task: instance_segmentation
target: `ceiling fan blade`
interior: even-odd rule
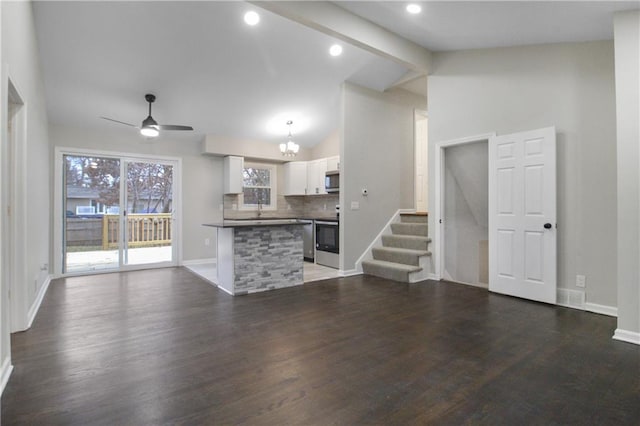
[[[129,126],[138,128],[137,127],[139,126],[136,126],[133,124],[128,123],[113,119],[101,116],[99,118],[114,122],[121,124],[122,124]]]
[[[174,125],[158,125],[159,130],[182,130],[191,131],[194,129],[190,126]]]

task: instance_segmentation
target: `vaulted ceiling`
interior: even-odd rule
[[[159,123],[191,125],[196,130],[188,135],[175,136],[182,140],[200,140],[207,134],[280,143],[286,134],[286,120],[293,119],[295,140],[304,146],[314,146],[339,126],[340,86],[345,80],[381,91],[391,87],[410,71],[405,63],[331,31],[320,31],[307,20],[286,18],[270,11],[258,2],[148,2],[64,2],[43,1],[34,3],[37,35],[44,74],[49,118],[52,123],[99,129],[122,126],[99,118],[103,116],[138,125],[147,116],[146,92],[157,95],[152,114]],[[617,10],[639,7],[637,2],[421,2],[423,13],[409,16],[404,9],[406,2],[335,2],[344,15],[367,19],[362,23],[384,28],[432,51],[571,41],[612,39],[612,13]],[[247,26],[242,18],[249,9],[258,12],[261,18],[259,25]],[[403,88],[424,92],[424,80],[409,80]],[[327,51],[333,43],[340,43],[345,50],[341,56],[331,57]]]

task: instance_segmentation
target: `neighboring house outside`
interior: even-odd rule
[[[81,215],[118,214],[120,210],[118,205],[108,205],[101,202],[100,190],[95,188],[71,186],[67,186],[66,191],[66,216],[71,217]],[[162,213],[171,211],[172,203],[172,199],[165,200],[161,194],[150,194],[147,190],[139,194],[138,200],[134,203],[134,197],[129,197],[127,203],[130,206],[136,205],[135,210],[129,213]]]

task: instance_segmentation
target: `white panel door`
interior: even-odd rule
[[[548,303],[556,304],[556,150],[555,127],[507,135],[492,137],[489,142],[489,252],[490,259],[489,272],[489,290],[495,292]]]

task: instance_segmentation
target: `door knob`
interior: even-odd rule
[[[545,229],[550,229],[552,228],[552,224],[550,223],[545,223],[544,226]]]

